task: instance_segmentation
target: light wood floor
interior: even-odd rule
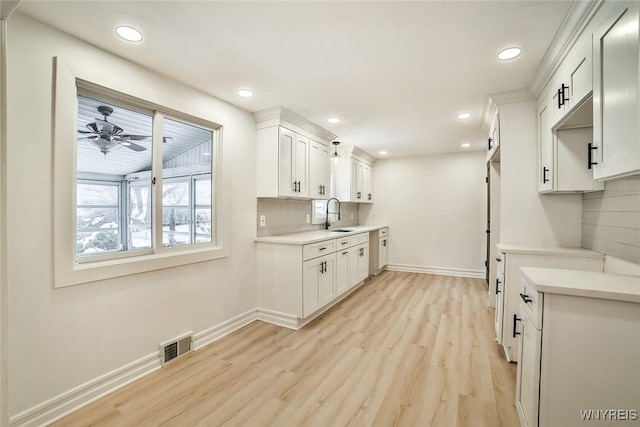
[[[509,426],[519,426],[515,405],[515,365],[506,362],[494,340],[493,310],[486,308],[487,288],[484,280],[392,272],[385,272],[364,285],[347,299],[301,330],[293,331],[258,321],[204,348],[166,366],[159,371],[101,399],[58,422],[56,426],[322,426]]]

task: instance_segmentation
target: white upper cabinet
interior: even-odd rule
[[[554,76],[552,83],[550,97],[550,121],[552,126],[555,126],[588,99],[592,93],[592,39],[590,33],[584,33],[573,47]],[[590,117],[589,122],[593,121]]]
[[[307,181],[308,171],[309,139],[301,136],[290,130],[283,127],[278,127],[278,196],[309,198],[309,191]]]
[[[539,99],[537,110],[538,140],[538,180],[537,184],[539,193],[577,193],[604,190],[604,183],[594,180],[592,168],[594,162],[590,157],[593,152],[592,148],[593,136],[592,67],[592,36],[590,31],[585,31],[571,48]]]
[[[313,199],[328,199],[330,196],[330,151],[328,146],[312,139],[310,142],[310,177],[309,196]]]
[[[257,156],[256,160],[257,180],[257,197],[280,197],[310,199],[328,198],[330,193],[329,182],[330,171],[329,156],[329,144],[337,136],[282,107],[254,113],[257,124]]]
[[[605,2],[600,13],[601,19],[593,34],[593,82],[594,134],[592,159],[594,159],[593,174],[596,179],[607,179],[640,173],[640,148],[638,96],[639,82],[639,15],[640,3],[634,1],[622,2]]]
[[[335,182],[335,197],[344,202],[367,203],[373,203],[374,200],[373,165],[374,158],[356,147],[351,147],[346,149],[341,148],[342,153],[342,157],[338,163],[334,166]]]

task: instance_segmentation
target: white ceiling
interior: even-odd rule
[[[194,1],[23,1],[18,5],[18,11],[132,61],[157,71],[252,112],[282,105],[336,134],[342,142],[358,146],[378,158],[380,149],[392,156],[461,151],[460,143],[469,142],[474,150],[486,149],[486,132],[482,129],[481,117],[488,94],[528,87],[541,60],[571,5],[570,1],[298,1]],[[114,27],[119,24],[133,25],[144,33],[144,40],[137,44],[126,43],[115,36]],[[525,53],[511,63],[496,60],[498,50],[514,45],[521,46]],[[235,91],[246,87],[256,91],[252,99],[241,99]],[[455,117],[461,111],[472,112],[472,118],[463,122]],[[342,119],[338,125],[326,123],[332,115]]]

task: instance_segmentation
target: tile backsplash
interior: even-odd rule
[[[311,224],[307,223],[307,215],[312,215],[312,202],[308,200],[258,198],[257,207],[257,237],[261,237],[284,234],[321,229],[323,226],[319,224]],[[341,203],[341,221],[332,222],[332,228],[350,226],[359,224],[359,205],[355,203]],[[265,215],[266,221],[266,226],[260,227],[260,215]],[[352,212],[354,220],[350,220]]]
[[[612,256],[640,264],[640,177],[632,177],[606,182],[604,191],[583,194],[582,221],[582,246]]]

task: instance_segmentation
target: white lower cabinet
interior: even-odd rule
[[[519,294],[520,304],[520,331],[521,343],[518,358],[516,390],[516,407],[522,427],[608,426],[619,425],[640,426],[640,294],[636,277],[551,269],[525,268]],[[618,286],[617,279],[627,283]]]
[[[320,241],[309,244],[266,242],[256,242],[258,318],[283,326],[297,329],[334,304],[350,290],[363,282],[368,277],[369,259],[369,232]]]
[[[384,270],[388,263],[389,229],[386,227],[372,232],[372,241],[370,247],[370,261],[369,274],[373,276],[378,274]]]
[[[496,295],[495,326],[497,341],[503,347],[506,359],[511,362],[517,360],[519,340],[517,335],[520,299],[519,295],[521,276],[521,267],[537,267],[571,269],[598,272],[603,272],[604,254],[585,249],[575,248],[536,248],[502,244],[497,244],[500,259],[496,287]]]

